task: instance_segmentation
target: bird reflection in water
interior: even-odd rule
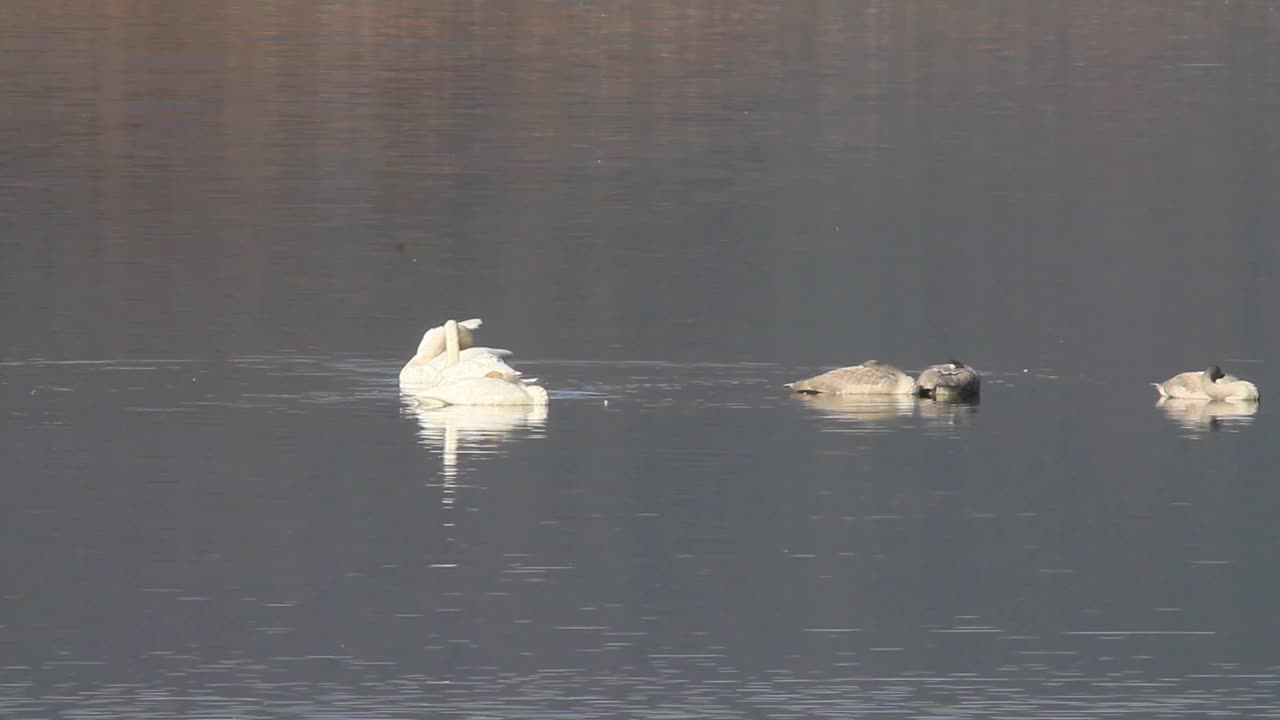
[[[422,403],[411,395],[403,395],[405,412],[415,418],[419,426],[419,441],[426,447],[440,450],[442,467],[443,505],[450,506],[454,504],[461,459],[470,455],[501,455],[503,445],[514,441],[543,437],[548,411],[547,406],[468,406],[460,405],[435,407]]]
[[[798,394],[793,397],[826,418],[846,425],[830,429],[838,431],[869,432],[887,431],[897,421],[912,417],[916,404],[916,397],[908,395],[835,395],[827,394],[805,395]]]
[[[1161,397],[1156,404],[1174,423],[1186,429],[1215,431],[1232,426],[1243,426],[1251,423],[1260,403],[1255,401],[1188,399]]]
[[[884,432],[905,424],[917,416],[930,425],[942,425],[950,428],[964,426],[978,411],[977,397],[949,400],[920,399],[909,395],[794,395],[793,397],[826,418],[840,424],[825,429],[837,432]]]
[[[961,427],[967,424],[978,411],[979,402],[976,396],[934,400],[924,399],[919,401],[919,415],[934,424],[943,425],[950,427]]]

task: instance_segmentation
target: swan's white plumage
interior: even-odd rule
[[[550,401],[545,389],[536,385],[530,385],[518,380],[513,381],[494,377],[470,377],[445,382],[428,389],[415,393],[415,397],[426,404],[451,405],[497,406],[546,405]]]
[[[482,377],[496,371],[511,379],[519,378],[522,374],[505,362],[504,358],[510,357],[512,353],[507,350],[479,347],[472,347],[459,352],[459,361],[449,366],[447,353],[440,354],[428,362],[407,364],[399,376],[402,387],[411,388],[430,387],[445,381],[473,377]]]
[[[519,373],[502,360],[511,356],[511,352],[503,349],[475,347],[474,331],[482,325],[482,320],[477,317],[459,322],[450,321],[426,331],[419,344],[416,354],[403,366],[399,376],[401,384],[416,387],[431,386],[448,379],[483,376],[495,370],[511,377],[519,377]],[[449,351],[449,328],[451,323],[456,329],[457,360],[450,362]]]
[[[504,406],[527,405],[546,405],[548,400],[546,390],[521,378],[521,373],[510,366],[504,359],[511,356],[511,351],[474,346],[474,332],[483,322],[476,318],[460,322],[451,320],[426,332],[419,344],[418,352],[402,369],[399,377],[402,390],[433,406],[450,405]]]

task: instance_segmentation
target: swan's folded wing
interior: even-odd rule
[[[882,367],[870,367],[859,365],[835,369],[814,377],[788,384],[796,392],[841,394],[871,394],[891,392],[898,381],[892,370],[887,370]]]
[[[1200,371],[1188,371],[1176,375],[1161,383],[1153,383],[1162,396],[1181,399],[1198,399],[1203,400],[1209,398],[1205,388],[1204,373]]]
[[[545,404],[545,391],[535,386],[526,386],[521,383],[488,377],[470,377],[443,383],[420,393],[415,393],[428,402],[434,401],[451,405],[526,405]]]
[[[480,355],[491,355],[495,357],[504,359],[514,356],[513,351],[505,349],[484,347],[470,347],[463,350],[460,355],[460,359],[464,360],[470,357]]]

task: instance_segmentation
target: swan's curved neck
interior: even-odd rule
[[[432,328],[424,334],[418,346],[415,359],[420,359],[425,362],[430,360],[443,352],[442,329],[438,328]]]
[[[460,359],[460,345],[458,323],[454,320],[450,319],[445,324],[446,348],[447,356],[446,363],[446,367],[454,365],[458,363]]]

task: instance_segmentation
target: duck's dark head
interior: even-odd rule
[[[1210,365],[1204,372],[1211,382],[1215,382],[1225,376],[1224,374],[1218,365]]]

